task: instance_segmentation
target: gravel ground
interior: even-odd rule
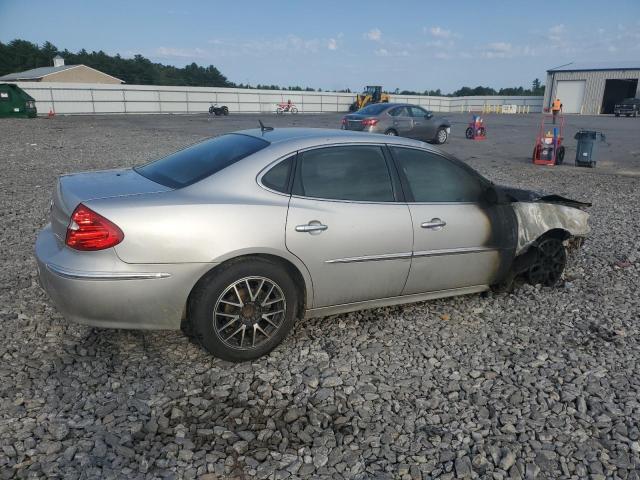
[[[551,289],[523,285],[511,294],[476,295],[298,322],[290,337],[274,353],[253,363],[231,364],[212,358],[177,332],[143,332],[94,329],[65,322],[38,287],[32,251],[36,233],[45,223],[54,178],[62,172],[134,165],[211,134],[254,126],[257,116],[235,116],[210,122],[203,116],[76,117],[1,121],[0,232],[0,318],[3,330],[0,370],[0,478],[314,478],[349,478],[640,479],[639,227],[638,122],[633,119],[575,117],[571,122],[605,131],[613,142],[597,169],[535,167],[527,163],[536,129],[536,117],[488,117],[489,140],[481,143],[462,140],[465,116],[454,116],[454,139],[443,149],[453,152],[494,180],[592,201],[592,235],[572,260],[562,287]],[[336,114],[266,119],[273,125],[334,126],[340,118]]]

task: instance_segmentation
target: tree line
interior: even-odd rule
[[[440,89],[434,90],[427,90],[420,92],[405,90],[400,91],[398,88],[394,93],[404,95],[416,95],[439,96],[461,97],[468,96],[544,96],[545,87],[537,77],[532,82],[531,88],[515,87],[502,88],[498,90],[488,87],[478,86],[474,88],[468,87],[463,87],[449,94],[443,94]]]
[[[59,54],[65,59],[65,63],[69,65],[83,64],[125,81],[129,84],[149,85],[252,88],[271,90],[310,91],[323,91],[309,87],[292,86],[236,84],[228,79],[213,64],[206,67],[192,63],[181,68],[154,62],[140,55],[136,55],[132,58],[124,58],[119,55],[108,55],[103,50],[88,52],[84,48],[75,53],[66,49],[61,50],[47,40],[42,46],[25,40],[15,39],[5,44],[0,41],[0,76],[41,67],[52,66],[54,57]],[[405,95],[454,96],[491,95],[526,95],[543,96],[545,87],[536,78],[528,90],[521,87],[495,89],[488,87],[463,87],[450,94],[443,94],[440,89],[420,92],[396,89],[393,93]],[[339,92],[352,93],[348,88]]]

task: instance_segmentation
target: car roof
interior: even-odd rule
[[[239,131],[232,133],[248,135],[266,140],[272,144],[278,144],[295,143],[300,145],[300,148],[315,145],[342,143],[381,143],[401,145],[418,146],[423,148],[432,146],[424,142],[403,137],[400,137],[345,130],[321,128],[304,128],[290,127],[288,128],[275,128],[272,130],[263,131],[259,128]]]

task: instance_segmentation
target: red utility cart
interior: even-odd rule
[[[532,159],[533,163],[539,165],[557,165],[562,164],[565,153],[565,147],[563,146],[564,118],[562,114],[557,114],[556,119],[557,123],[553,123],[553,115],[549,114],[543,114],[538,135],[534,147]]]
[[[484,124],[484,120],[479,113],[475,113],[471,112],[473,113],[472,120],[469,124],[466,130],[465,135],[467,139],[480,140],[486,140],[486,129]]]

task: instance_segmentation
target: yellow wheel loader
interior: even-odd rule
[[[390,98],[388,94],[382,92],[382,86],[367,86],[364,91],[356,96],[356,101],[350,105],[349,111],[353,112],[358,110],[370,104],[379,103],[388,103]]]

